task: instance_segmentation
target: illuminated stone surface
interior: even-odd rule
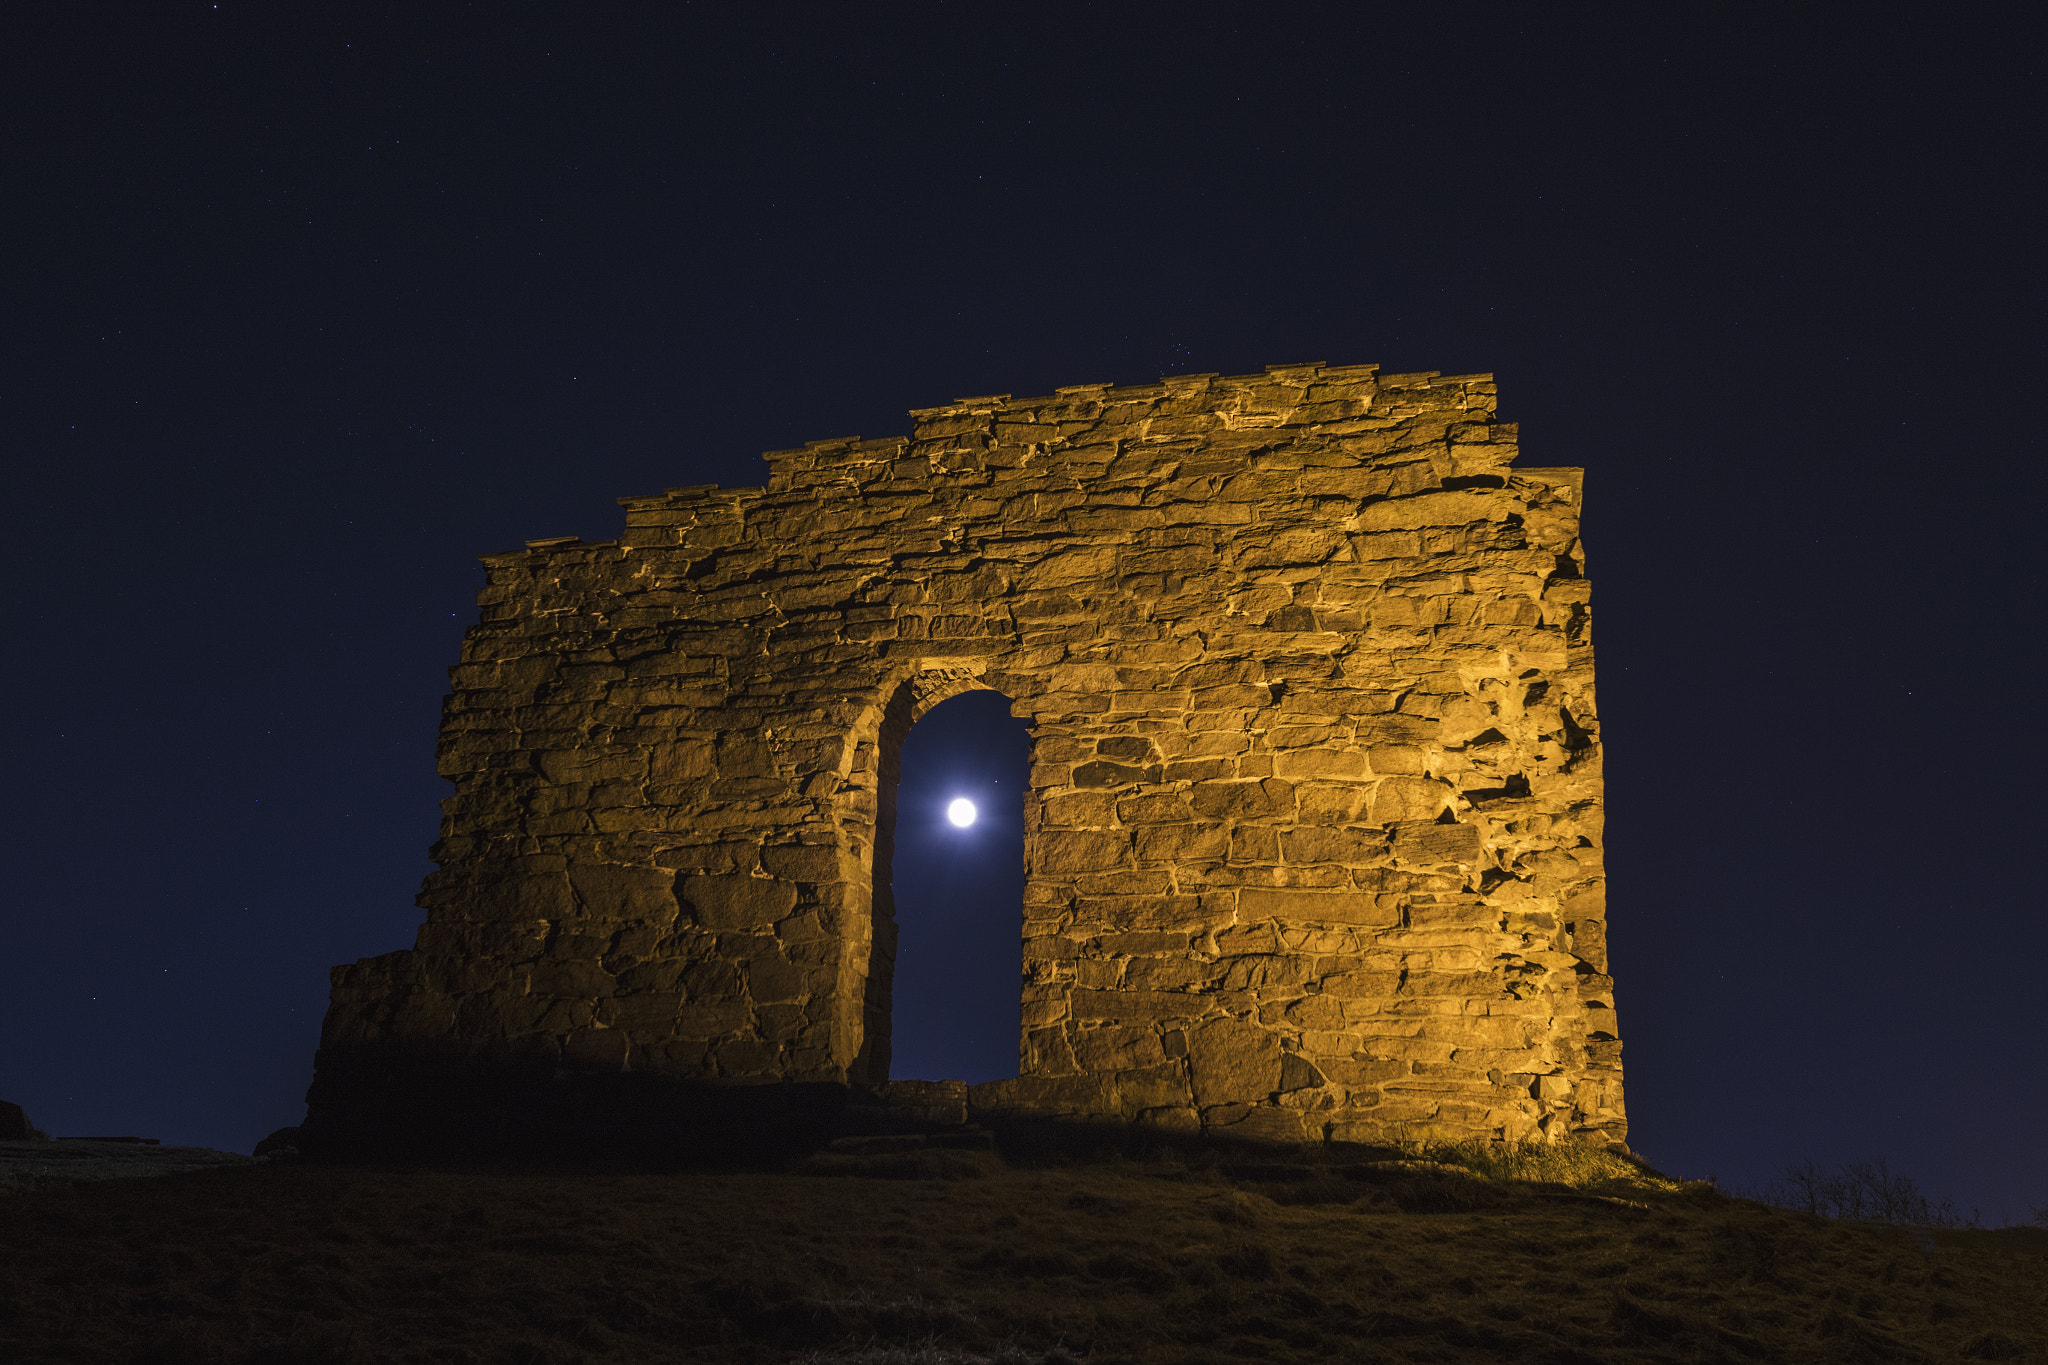
[[[893,921],[887,875],[898,750],[917,717],[964,689],[997,688],[1032,725],[1018,1078],[966,1088],[969,1114],[1114,1120],[1265,1138],[1625,1136],[1616,1025],[1605,954],[1600,751],[1575,469],[1514,469],[1515,427],[1497,422],[1491,376],[1377,375],[1373,366],[1292,365],[1249,377],[1184,376],[1140,387],[1076,386],[1043,398],[979,397],[915,412],[911,438],[829,440],[770,454],[766,488],[693,487],[624,500],[627,528],[616,542],[545,541],[484,559],[490,576],[445,708],[440,769],[453,785],[416,947],[337,969],[309,1123],[372,1103],[380,1078],[426,1058],[747,1085],[780,1080],[872,1087],[888,1079]]]

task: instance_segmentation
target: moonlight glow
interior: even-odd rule
[[[973,802],[964,798],[956,798],[948,804],[946,812],[948,820],[956,827],[964,828],[973,824],[977,817],[977,810]]]

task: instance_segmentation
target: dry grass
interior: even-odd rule
[[[1700,1189],[1695,1183],[1676,1181],[1652,1170],[1640,1161],[1605,1148],[1575,1143],[1529,1143],[1508,1145],[1468,1144],[1425,1144],[1415,1149],[1419,1156],[1462,1167],[1497,1183],[1521,1182],[1562,1186],[1584,1192],[1637,1193],[1641,1192],[1678,1193]]]
[[[678,1174],[268,1166],[26,1191],[0,1201],[0,1360],[35,1362],[339,1362],[800,1361],[815,1365],[1046,1365],[1050,1362],[2048,1360],[2048,1230],[1921,1230],[1831,1223],[1671,1181],[1606,1152],[1439,1149],[1378,1161],[1201,1155],[1021,1169],[972,1150],[831,1156],[797,1172]]]

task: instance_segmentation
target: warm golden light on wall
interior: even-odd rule
[[[1302,363],[1247,376],[1186,375],[1138,386],[1077,385],[1040,398],[978,397],[915,412],[909,437],[823,441],[769,454],[764,488],[685,487],[629,499],[618,542],[546,541],[484,560],[492,576],[446,718],[441,770],[456,783],[418,947],[339,972],[320,1073],[361,1078],[367,1113],[393,1057],[521,1057],[549,1074],[646,1073],[724,1087],[787,1081],[909,1094],[890,1075],[896,929],[888,880],[903,737],[929,707],[975,686],[1002,692],[1030,725],[1017,1076],[946,1091],[959,1115],[1094,1118],[1263,1141],[1624,1137],[1620,1052],[1606,959],[1600,755],[1577,469],[1516,467],[1517,429],[1497,420],[1493,378]],[[964,831],[978,814],[963,796],[944,811]]]

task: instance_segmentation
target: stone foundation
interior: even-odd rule
[[[1121,388],[1082,384],[1042,398],[980,397],[915,412],[910,438],[826,440],[769,455],[766,488],[687,487],[628,500],[618,541],[543,540],[484,560],[490,576],[446,705],[439,765],[453,786],[415,948],[336,968],[307,1127],[358,1143],[497,1111],[515,1132],[527,1085],[605,1096],[628,1126],[744,1086],[843,1097],[887,1083],[894,932],[889,874],[897,754],[911,724],[938,702],[972,688],[996,688],[1032,726],[1017,1078],[969,1088],[977,1115],[1115,1122],[1262,1141],[1625,1137],[1617,1031],[1605,956],[1600,757],[1576,469],[1514,469],[1515,429],[1496,420],[1492,378],[1315,365]]]

